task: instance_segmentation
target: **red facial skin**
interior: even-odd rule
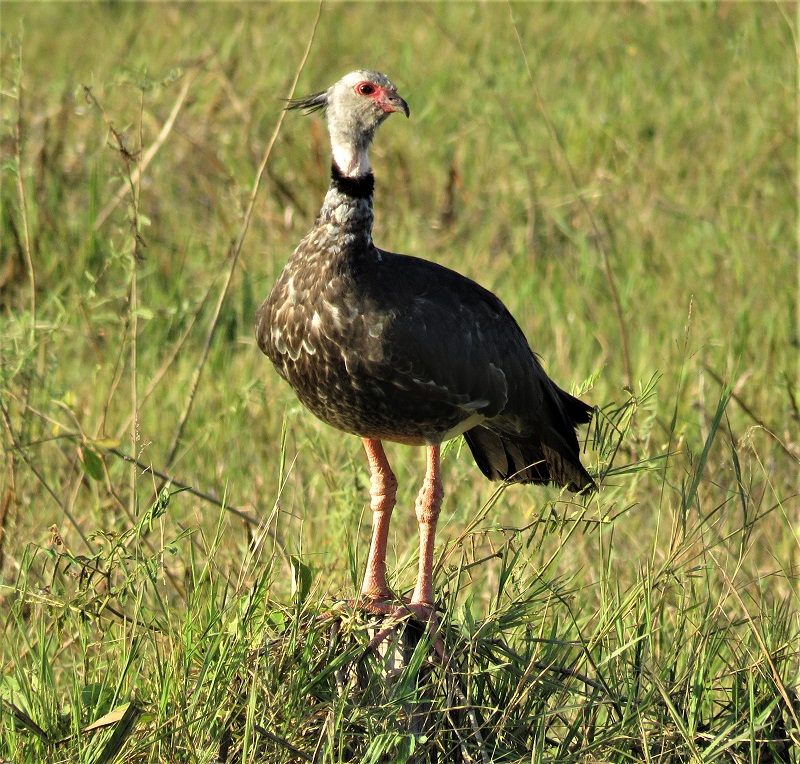
[[[401,111],[403,109],[392,103],[389,97],[389,91],[368,81],[362,81],[355,86],[355,92],[361,96],[371,98],[379,108],[387,114]]]

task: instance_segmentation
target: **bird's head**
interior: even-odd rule
[[[348,74],[327,90],[306,97],[289,100],[287,109],[301,109],[308,113],[324,108],[328,123],[334,160],[342,174],[352,177],[363,176],[371,172],[367,153],[377,128],[392,112],[402,112],[408,117],[410,113],[408,104],[398,93],[395,85],[384,74],[369,70],[358,70]]]

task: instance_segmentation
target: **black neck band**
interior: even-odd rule
[[[332,185],[342,194],[355,198],[369,198],[372,196],[374,187],[374,177],[371,171],[363,176],[353,178],[343,175],[341,171],[334,161],[332,164]]]

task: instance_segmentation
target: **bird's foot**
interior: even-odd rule
[[[358,610],[381,618],[382,622],[377,633],[372,638],[364,653],[378,652],[381,645],[392,637],[399,627],[409,621],[413,621],[429,631],[434,640],[433,647],[440,660],[445,663],[444,645],[439,632],[439,618],[434,605],[425,603],[414,603],[406,597],[398,598],[389,592],[372,595],[361,595],[358,599],[337,601],[333,610],[321,616],[322,621],[336,617],[336,611],[352,613]]]
[[[427,629],[432,636],[434,650],[441,661],[445,662],[444,644],[439,633],[439,619],[433,604],[409,602],[400,604],[382,603],[380,604],[393,606],[385,611],[380,611],[384,616],[384,621],[388,622],[371,640],[366,651],[377,651],[380,645],[392,635],[402,623],[412,619]]]
[[[362,611],[374,616],[388,616],[394,613],[398,609],[411,602],[408,597],[398,597],[391,592],[387,590],[370,594],[362,594],[356,599],[338,600],[333,605],[333,611],[324,615],[323,618],[335,617],[337,611],[351,613]]]
[[[387,616],[391,616],[400,608],[406,607],[410,604],[410,600],[406,597],[400,597],[399,599],[389,591],[368,595],[362,594],[354,606],[374,615]]]

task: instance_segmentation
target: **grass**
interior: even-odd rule
[[[2,259],[0,263],[0,412],[4,453],[0,518],[0,761],[46,762],[798,762],[798,618],[797,165],[797,22],[792,4],[324,5],[314,32],[317,5],[8,4],[2,15]],[[483,480],[458,442],[444,454],[446,497],[437,545],[437,577],[449,671],[431,662],[424,637],[401,670],[384,672],[368,654],[369,624],[334,607],[356,591],[369,541],[368,476],[359,443],[312,420],[258,352],[251,329],[253,313],[314,216],[327,182],[327,144],[321,121],[289,114],[280,126],[281,104],[299,70],[298,94],[316,90],[363,64],[388,72],[411,105],[411,121],[389,120],[372,151],[377,180],[375,241],[386,248],[426,256],[473,277],[502,296],[556,380],[599,406],[585,460],[603,484],[599,494],[581,503],[553,489],[500,488]],[[422,476],[422,455],[400,446],[388,448],[401,485],[390,553],[390,581],[400,592],[411,587],[415,570],[414,496]],[[255,179],[266,156],[266,171],[244,232]]]

